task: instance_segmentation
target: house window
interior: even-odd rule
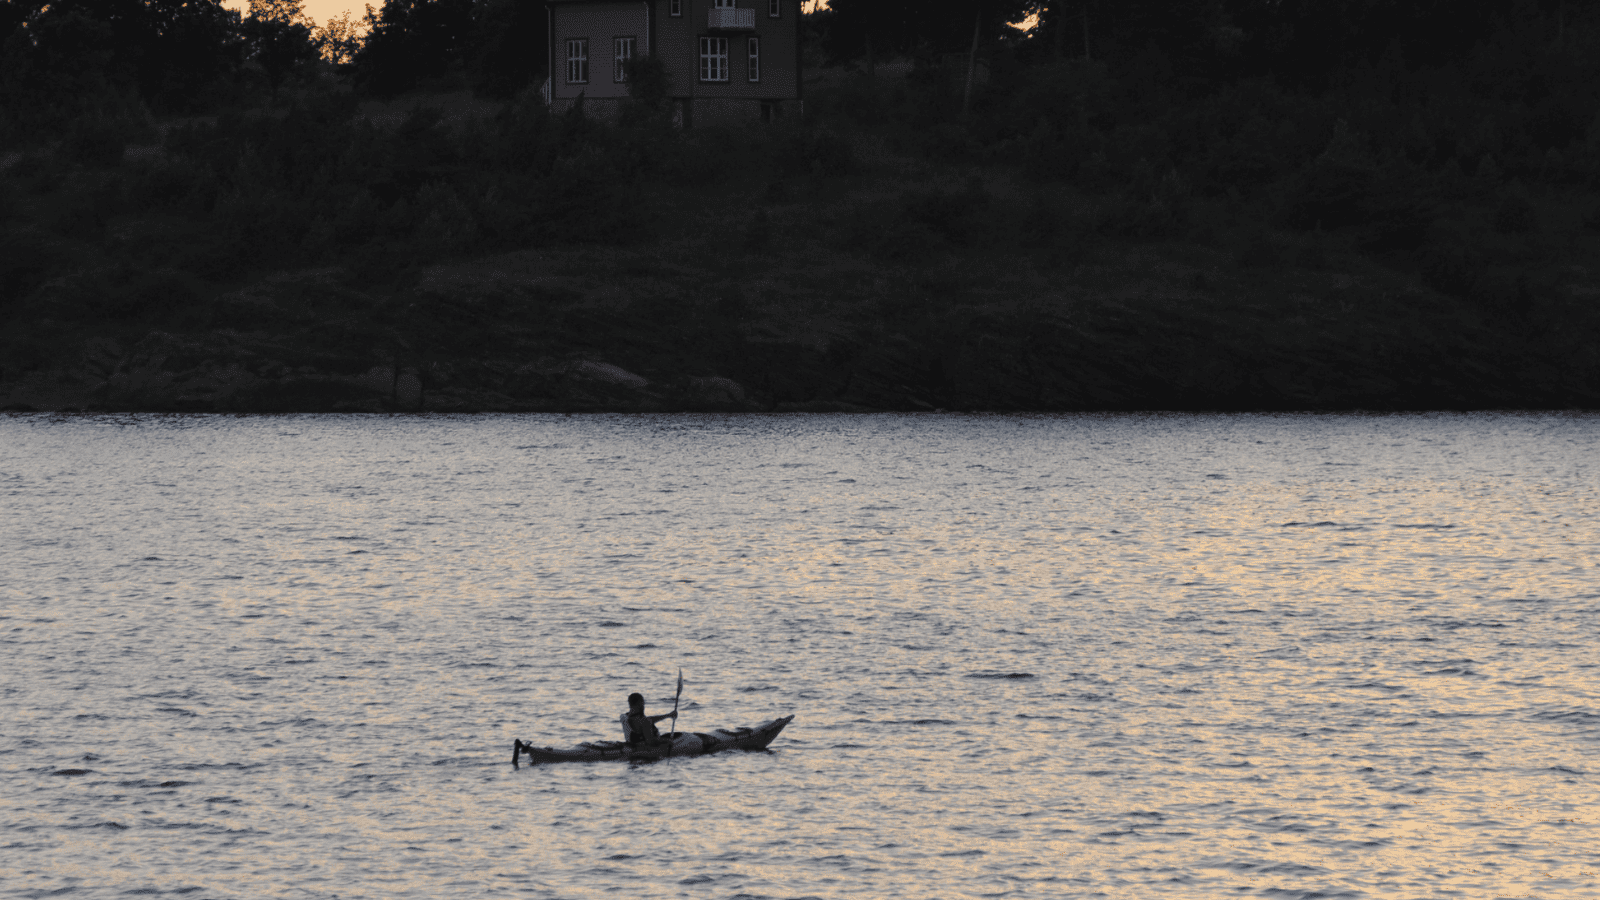
[[[760,82],[760,41],[758,37],[748,37],[748,81],[753,82]]]
[[[567,41],[567,82],[575,84],[587,83],[589,74],[588,45],[587,39],[573,39]]]
[[[677,17],[683,15],[682,0],[670,0],[669,7],[669,15]]]
[[[714,0],[714,8],[721,9],[732,9],[736,8],[736,0]]]
[[[770,18],[778,18],[781,14],[781,0],[768,0],[769,11],[768,14]]]
[[[628,75],[628,67],[634,58],[635,38],[631,37],[619,37],[614,39],[614,81],[619,83],[627,81]]]
[[[728,39],[720,37],[700,37],[700,80],[708,82],[727,82],[729,78],[729,54]]]

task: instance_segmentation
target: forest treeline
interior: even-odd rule
[[[1582,135],[1594,110],[1595,5],[1577,0],[1211,0],[836,0],[820,9],[816,0],[803,0],[809,42],[835,63],[905,56],[925,62],[968,50],[975,37],[981,48],[1027,64],[1066,57],[1106,62],[1115,75],[1138,73],[1141,88],[1155,83],[1189,98],[1243,81],[1266,79],[1290,91],[1316,94],[1361,78],[1428,71],[1438,83],[1465,78],[1458,88],[1528,105],[1545,150]],[[306,17],[298,0],[251,0],[243,15],[214,0],[0,0],[0,82],[8,119],[33,123],[106,106],[113,96],[140,102],[156,113],[185,112],[249,98],[252,87],[274,91],[286,78],[309,77],[332,64],[372,93],[395,93],[455,72],[486,96],[510,96],[546,73],[545,15],[542,0],[386,0],[360,18],[347,14],[319,25]]]
[[[1148,253],[1170,260],[1174,288],[1221,310],[1193,328],[1227,327],[1232,357],[1207,372],[1263,371],[1301,351],[1260,349],[1281,338],[1244,310],[1245,282],[1289,285],[1381,269],[1371,302],[1339,298],[1373,329],[1343,362],[1317,371],[1370,370],[1364,384],[1397,383],[1419,365],[1436,386],[1467,378],[1476,388],[1419,388],[1394,403],[1473,405],[1517,372],[1555,366],[1532,394],[1496,393],[1497,405],[1600,403],[1600,258],[1600,8],[1562,0],[1215,0],[835,0],[803,19],[808,75],[805,112],[770,128],[675,130],[648,70],[617,121],[548,112],[535,92],[546,70],[543,5],[535,0],[388,0],[359,21],[310,22],[295,0],[253,0],[243,15],[210,0],[3,0],[0,4],[0,313],[25,324],[0,341],[0,382],[46,368],[95,328],[123,335],[290,328],[332,315],[352,346],[415,347],[449,332],[451,317],[413,295],[425,266],[531,248],[643,249],[681,232],[685,214],[737,225],[733,245],[758,269],[807,240],[913,286],[946,320],[896,294],[863,298],[877,333],[910,315],[941,342],[970,330],[965,311],[987,288],[940,267],[987,265],[1041,276],[1027,291],[1050,291],[1089,272],[1149,270]],[[345,286],[309,306],[211,302],[247,278],[309,265],[339,266]],[[1229,384],[1257,384],[1245,405],[1380,403],[1384,389],[1272,388],[1220,374],[1214,389],[1184,395],[1181,405],[1224,406]],[[757,305],[723,295],[703,310],[723,348]],[[429,99],[469,90],[499,108],[494,115],[452,117]],[[398,97],[412,112],[382,127],[361,111],[366,100]],[[1104,391],[1107,406],[1163,402],[1162,387]],[[1075,401],[1012,395],[1001,406],[1071,407]],[[659,318],[658,336],[683,325],[663,305],[634,311]],[[596,346],[595,320],[577,318],[572,345]],[[1426,366],[1395,349],[1431,333]],[[1049,329],[1012,322],[1004,340],[1029,341]],[[693,251],[720,265],[727,241]],[[1162,355],[1118,343],[1129,359]],[[1040,300],[1027,316],[1058,316]],[[1303,331],[1306,313],[1283,311]]]
[[[1483,164],[1522,181],[1592,179],[1600,119],[1600,7],[1568,0],[1215,0],[837,0],[805,17],[811,58],[873,74],[878,60],[910,58],[926,77],[879,110],[867,89],[831,108],[848,117],[924,129],[930,152],[1016,160],[1070,178],[1094,160],[1176,170],[1193,184],[1248,189],[1323,152],[1341,120],[1376,158],[1394,158],[1431,171],[1474,175]],[[338,82],[369,96],[391,96],[422,87],[468,87],[481,96],[506,99],[541,81],[546,71],[545,15],[540,0],[388,0],[357,22],[347,15],[320,25],[305,17],[299,0],[252,0],[243,16],[214,0],[0,0],[0,146],[20,147],[89,127],[134,133],[149,118],[247,108],[276,101],[282,89]],[[953,97],[944,83],[976,40],[985,76],[974,98]],[[1033,22],[1026,32],[1006,23]]]

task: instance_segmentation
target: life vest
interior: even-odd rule
[[[625,742],[631,745],[636,745],[659,742],[660,738],[659,732],[655,724],[644,713],[636,714],[631,712],[620,715]]]

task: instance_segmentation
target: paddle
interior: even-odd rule
[[[683,680],[682,671],[680,667],[677,684],[677,691],[674,704],[674,714],[677,713],[683,685]],[[672,741],[675,739],[677,716],[673,715],[673,724],[669,741],[668,754],[670,757]]]

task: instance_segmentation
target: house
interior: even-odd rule
[[[675,117],[682,126],[743,121],[767,121],[789,112],[798,113],[803,98],[800,47],[802,0],[547,0],[550,69],[545,96],[554,111],[564,111],[581,98],[586,111],[597,116],[613,116],[620,100],[629,96],[624,63],[637,55],[654,54],[666,62]]]

